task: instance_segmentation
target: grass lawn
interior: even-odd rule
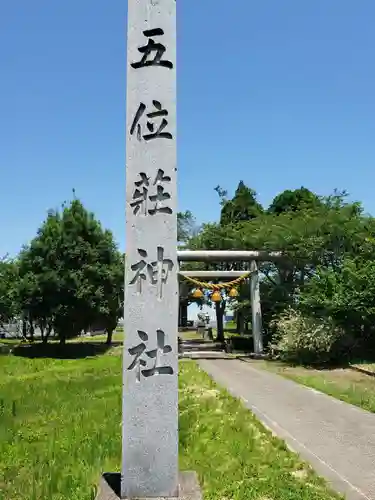
[[[59,359],[0,356],[0,500],[92,500],[101,471],[115,471],[120,469],[121,448],[121,347],[116,347],[103,355],[81,359]],[[180,363],[180,465],[182,470],[196,470],[199,474],[206,499],[304,500],[325,500],[339,498],[326,488],[324,481],[319,478],[295,455],[288,451],[283,442],[271,436],[240,402],[221,390],[191,360]]]
[[[11,338],[1,338],[0,340],[0,344],[15,345],[19,344],[21,341],[21,339]]]
[[[368,375],[357,372],[348,368],[320,370],[288,365],[274,361],[256,361],[252,361],[254,366],[274,372],[307,386],[311,387],[341,400],[375,413],[375,378]],[[360,366],[368,369],[368,365],[355,365]]]

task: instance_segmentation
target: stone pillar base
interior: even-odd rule
[[[180,472],[179,477],[179,496],[173,498],[177,500],[202,500],[202,495],[196,472]],[[121,500],[120,492],[121,486],[121,473],[104,473],[101,478],[98,492],[95,500]],[[153,500],[169,500],[164,497],[154,497]],[[147,499],[131,499],[134,500],[152,500],[151,498]]]

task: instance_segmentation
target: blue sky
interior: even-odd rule
[[[178,114],[179,206],[181,210],[191,209],[200,221],[215,220],[219,213],[218,198],[213,188],[218,184],[232,192],[241,178],[257,191],[261,202],[267,205],[278,192],[303,185],[321,194],[327,194],[335,188],[348,189],[353,199],[363,201],[366,210],[375,213],[373,192],[375,153],[375,67],[373,63],[375,2],[371,0],[264,0],[255,2],[250,0],[178,0]],[[124,249],[124,184],[126,0],[81,0],[20,0],[1,3],[0,12],[1,77],[0,82],[0,158],[1,180],[0,215],[0,255],[14,254],[33,237],[48,208],[57,207],[72,196],[72,189],[115,235],[120,247]]]

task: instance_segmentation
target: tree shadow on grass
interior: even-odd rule
[[[106,353],[110,349],[122,345],[122,342],[112,342],[111,346],[101,342],[84,342],[80,343],[68,343],[64,345],[60,345],[56,343],[50,344],[34,343],[36,344],[22,344],[16,347],[12,350],[12,354],[16,356],[34,359],[35,358],[69,359],[80,359],[102,355]]]

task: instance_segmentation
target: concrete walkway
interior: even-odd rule
[[[299,453],[302,458],[310,463],[318,474],[326,478],[333,488],[342,493],[350,500],[375,500],[375,415],[311,389],[307,388],[280,376],[255,367],[250,362],[221,359],[217,360],[200,360],[200,365],[218,384],[226,388],[235,396],[241,398],[246,406],[274,433],[283,439],[291,449]]]

